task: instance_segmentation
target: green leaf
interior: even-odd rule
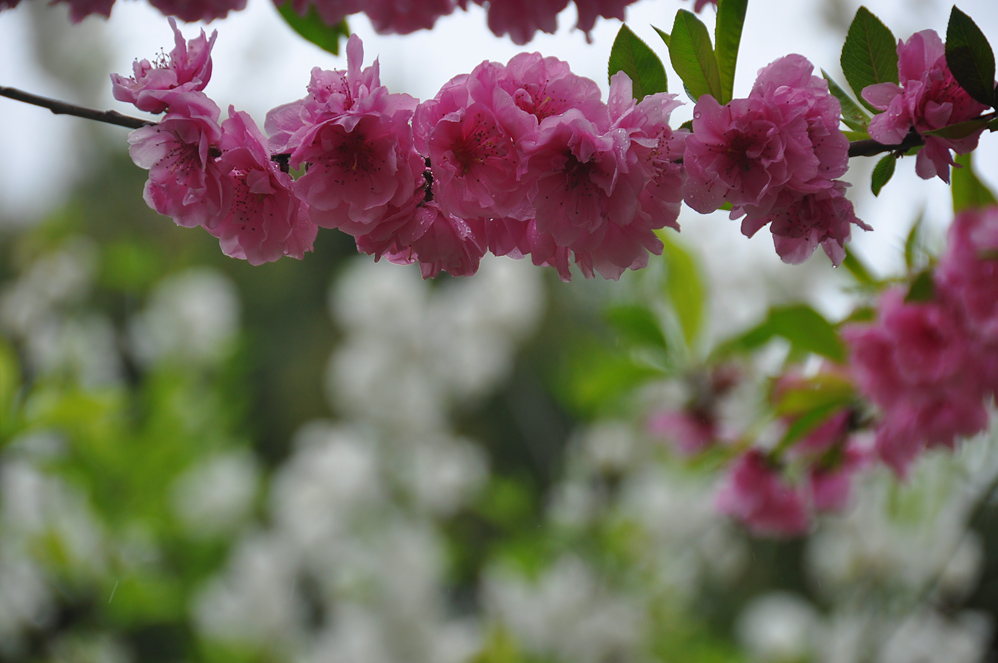
[[[669,45],[670,59],[673,67],[682,80],[689,96],[695,101],[704,94],[709,94],[719,100],[722,96],[718,65],[706,26],[692,13],[686,10],[680,10],[676,17]]]
[[[668,49],[670,45],[670,36],[669,34],[654,26],[652,26],[653,28],[664,42]]]
[[[912,282],[904,299],[904,303],[914,303],[932,301],[935,297],[935,286],[932,270],[924,270],[917,275]]]
[[[675,314],[687,346],[693,348],[703,323],[704,306],[706,297],[706,290],[701,277],[699,266],[693,255],[677,243],[663,231],[658,234],[664,245],[663,257],[666,263],[667,269],[665,284],[665,292]]]
[[[774,406],[774,412],[781,416],[792,416],[796,417],[819,408],[833,406],[837,409],[847,407],[855,397],[855,388],[852,381],[845,377],[831,372],[827,372],[818,374],[799,387],[788,390],[780,395]]]
[[[840,103],[843,123],[855,132],[867,132],[870,119],[869,114],[850,97],[830,76],[823,68],[822,73],[824,78],[828,83],[831,94],[836,97]]]
[[[277,10],[288,25],[303,38],[324,50],[335,55],[339,55],[339,42],[341,37],[345,38],[351,35],[345,18],[333,26],[328,25],[323,21],[314,4],[310,4],[306,16],[301,16],[294,10],[291,2],[287,1],[277,6]]]
[[[974,170],[971,157],[971,153],[956,156],[955,162],[958,167],[953,168],[951,174],[953,206],[956,213],[969,209],[974,209],[996,204],[996,196],[981,181]]]
[[[855,278],[858,283],[865,285],[874,285],[878,282],[872,275],[867,266],[848,247],[845,249],[846,255],[841,265]]]
[[[924,210],[919,215],[912,227],[906,239],[904,249],[905,264],[909,273],[914,267],[917,260],[917,254],[921,253],[921,231],[924,218]]]
[[[896,158],[893,154],[888,154],[881,159],[875,167],[872,173],[871,189],[874,196],[878,196],[881,190],[890,180],[895,172]]]
[[[974,21],[955,6],[951,10],[947,28],[945,50],[946,62],[955,79],[972,98],[990,107],[995,105],[995,57],[989,42]]]
[[[886,82],[899,83],[897,41],[889,29],[862,5],[858,10],[851,24],[841,53],[840,62],[843,72],[853,91],[862,104],[874,112],[878,112],[862,98],[862,90],[867,86]]]
[[[715,54],[719,72],[721,96],[718,100],[722,105],[732,100],[737,57],[747,8],[748,0],[720,0],[718,4],[715,32]]]
[[[846,359],[845,348],[837,333],[835,326],[810,306],[802,304],[771,309],[766,320],[759,325],[740,335],[723,343],[715,352],[720,355],[752,351],[766,344],[776,337],[781,337],[789,342],[793,351],[823,356],[840,363]]]
[[[622,336],[625,340],[632,344],[649,346],[663,349],[667,347],[667,341],[657,317],[652,311],[645,307],[634,305],[620,305],[609,308],[604,314],[606,319]]]
[[[989,120],[984,118],[980,118],[962,122],[932,130],[928,130],[921,132],[923,136],[937,136],[950,139],[961,139],[977,132],[989,126]]]
[[[622,71],[630,77],[633,87],[632,95],[639,101],[648,95],[667,91],[667,80],[665,70],[658,56],[625,25],[621,26],[611,50],[608,67],[608,75],[611,79],[617,72]]]

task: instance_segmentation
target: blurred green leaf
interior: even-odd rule
[[[996,204],[996,198],[994,194],[978,177],[973,167],[972,153],[956,155],[955,162],[957,166],[952,169],[951,176],[951,191],[954,211],[958,213],[968,209],[976,209]]]
[[[649,346],[663,349],[667,348],[667,342],[657,316],[648,308],[636,305],[619,305],[609,308],[604,315],[606,319],[622,336],[628,344]]]
[[[0,450],[12,434],[17,422],[16,403],[21,387],[21,371],[16,355],[12,347],[5,341],[0,338]]]
[[[749,352],[761,347],[777,337],[787,340],[793,349],[800,352],[820,355],[839,363],[844,362],[846,357],[845,347],[838,335],[836,328],[819,313],[805,303],[771,309],[765,321],[746,332],[721,344],[714,353],[722,356],[727,354]]]
[[[639,101],[648,95],[667,91],[667,79],[665,70],[658,56],[624,24],[620,28],[611,50],[608,68],[608,77],[612,79],[613,75],[621,70],[632,80],[632,96]]]
[[[911,272],[915,266],[917,261],[917,255],[920,251],[921,231],[924,218],[924,211],[919,215],[908,234],[905,242],[904,251],[905,263],[908,271]]]
[[[709,94],[719,100],[722,96],[718,65],[706,26],[691,12],[684,10],[678,10],[669,44],[670,59],[673,67],[682,80],[689,95],[695,101],[704,94]]]
[[[828,372],[818,374],[799,387],[787,390],[781,394],[774,406],[774,412],[779,415],[796,417],[817,409],[834,406],[839,409],[849,406],[855,397],[855,388],[851,380],[843,376]]]
[[[905,303],[915,303],[932,301],[935,297],[935,284],[932,270],[925,270],[916,275],[910,286],[907,294],[904,299]]]
[[[862,104],[874,112],[879,112],[861,97],[864,87],[884,82],[899,83],[897,41],[889,29],[865,7],[860,6],[850,26],[841,52],[840,63],[844,74],[853,91]]]
[[[707,291],[702,279],[698,262],[692,253],[672,238],[666,231],[657,233],[664,245],[663,257],[666,263],[665,294],[674,312],[688,349],[694,349],[703,324]]]
[[[888,154],[879,161],[872,172],[871,183],[871,190],[874,196],[878,196],[883,187],[889,182],[895,172],[896,158],[893,154]]]
[[[863,285],[874,285],[878,282],[873,276],[864,262],[856,256],[856,255],[848,246],[846,249],[846,255],[842,263],[842,265],[853,277],[857,282]]]
[[[962,88],[973,98],[989,107],[995,106],[995,59],[993,51],[985,35],[971,18],[954,6],[951,11],[946,32],[945,49],[946,62],[953,76]]]
[[[715,54],[719,73],[721,97],[717,100],[724,105],[732,99],[738,52],[747,8],[748,0],[719,0],[715,28]]]
[[[339,55],[339,43],[341,38],[349,38],[350,31],[345,18],[332,27],[324,22],[314,4],[310,4],[307,13],[303,16],[299,15],[293,8],[293,4],[290,0],[286,0],[283,4],[277,5],[278,12],[288,25],[303,38],[324,50],[335,55]]]

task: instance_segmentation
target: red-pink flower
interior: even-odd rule
[[[682,455],[695,455],[713,446],[718,440],[720,436],[719,427],[715,418],[712,414],[685,409],[683,410],[670,410],[657,413],[649,418],[647,425],[648,432],[658,437],[666,438]]]
[[[422,29],[431,29],[439,17],[450,14],[459,3],[454,0],[290,0],[295,11],[303,17],[313,6],[326,25],[335,25],[351,14],[365,12],[370,20],[376,32],[380,34],[406,34]],[[285,0],[274,0],[277,6],[284,4]]]
[[[164,55],[153,64],[144,59],[133,63],[133,76],[128,78],[115,74],[111,75],[113,95],[117,100],[133,104],[140,110],[152,113],[160,113],[167,109],[165,91],[177,89],[184,91],[202,91],[209,82],[212,70],[211,49],[218,34],[214,31],[209,39],[202,30],[200,36],[187,42],[177,27],[174,19],[170,17],[169,22],[175,37],[175,46],[168,58]]]
[[[419,152],[428,156],[431,164],[434,184],[434,199],[447,213],[466,218],[488,218],[507,217],[525,220],[533,217],[533,211],[527,203],[525,187],[519,179],[521,157],[517,144],[520,138],[537,126],[536,119],[516,106],[511,95],[498,87],[498,80],[503,74],[503,66],[486,61],[467,75],[458,76],[447,83],[434,99],[422,103],[417,107],[413,121],[415,146]]]
[[[208,22],[218,18],[224,18],[231,11],[240,11],[246,8],[246,0],[149,0],[151,5],[157,8],[164,14],[170,16],[175,16],[187,22],[203,21]]]
[[[918,153],[915,172],[925,180],[937,176],[949,183],[949,167],[954,164],[950,150],[962,155],[975,149],[983,128],[963,138],[956,139],[927,135],[926,132],[973,119],[981,114],[987,107],[974,99],[956,82],[946,62],[944,45],[938,34],[929,29],[910,36],[907,42],[899,42],[897,49],[900,84],[884,83],[869,86],[862,91],[862,97],[881,112],[870,121],[869,133],[874,140],[886,144],[899,144],[913,127],[925,139],[925,145]]]
[[[70,20],[74,23],[78,23],[91,14],[98,14],[108,18],[110,16],[115,0],[54,0],[57,2],[61,1],[69,4]],[[18,3],[15,2],[11,7]]]
[[[148,205],[161,214],[172,217],[178,225],[189,227],[201,225],[211,228],[228,212],[232,197],[231,183],[225,178],[225,167],[219,162],[221,129],[218,123],[220,111],[216,105],[201,92],[183,92],[174,90],[165,98],[170,110],[159,123],[135,130],[128,136],[130,156],[137,165],[150,171],[143,195]]]
[[[231,257],[244,259],[253,265],[274,261],[285,255],[301,259],[306,251],[311,251],[317,230],[309,218],[307,206],[299,201],[293,192],[293,181],[270,157],[266,139],[249,116],[230,107],[229,117],[222,125],[221,148],[223,152],[220,162],[233,189],[233,200],[228,213],[209,226],[209,232],[219,238],[223,252]]]
[[[900,475],[905,475],[910,464],[925,448],[935,446],[952,447],[956,437],[975,434],[987,426],[987,411],[984,404],[985,377],[977,344],[969,332],[958,308],[950,301],[905,302],[903,289],[895,288],[884,293],[880,300],[878,318],[875,323],[849,326],[843,330],[843,337],[852,350],[850,362],[860,390],[882,410],[882,422],[878,425],[876,447],[878,455]]]
[[[948,232],[948,245],[938,267],[936,275],[941,287],[961,308],[970,326],[978,337],[987,344],[998,344],[998,207],[992,207],[964,211],[955,218]]]
[[[751,450],[738,459],[725,481],[717,497],[717,506],[721,511],[738,519],[757,535],[795,536],[806,531],[809,521],[806,504],[801,492],[786,480],[760,450]]]

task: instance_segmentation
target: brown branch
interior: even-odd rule
[[[864,157],[875,156],[887,152],[892,152],[905,153],[910,149],[924,144],[924,139],[913,128],[900,144],[883,144],[871,139],[860,140],[851,142],[849,146],[848,153],[848,157],[866,156]]]
[[[32,94],[13,88],[0,86],[0,96],[46,108],[54,114],[64,114],[132,129],[136,129],[157,123],[154,121],[141,119],[124,115],[114,111],[99,111]]]

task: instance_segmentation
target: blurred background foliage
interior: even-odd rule
[[[519,261],[490,260],[473,279],[421,282],[417,271],[359,258],[349,237],[325,230],[305,261],[284,260],[257,268],[222,256],[210,235],[177,228],[147,209],[140,195],[145,176],[102,128],[84,127],[86,166],[65,202],[34,225],[4,224],[0,265],[0,662],[436,663],[847,662],[983,661],[995,659],[995,611],[998,606],[998,514],[991,495],[998,469],[998,446],[989,434],[950,455],[930,454],[905,485],[884,472],[867,475],[845,514],[823,518],[809,536],[791,541],[756,540],[715,513],[713,500],[723,454],[684,460],[644,425],[657,410],[679,407],[717,366],[733,366],[740,378],[726,418],[749,422],[765,400],[770,378],[787,360],[806,362],[841,351],[826,336],[832,327],[811,304],[828,278],[826,264],[758,269],[750,286],[739,274],[720,280],[700,254],[668,233],[665,257],[619,283],[573,281],[570,285]],[[731,343],[718,342],[741,330],[719,314],[754,298],[760,311]]]

